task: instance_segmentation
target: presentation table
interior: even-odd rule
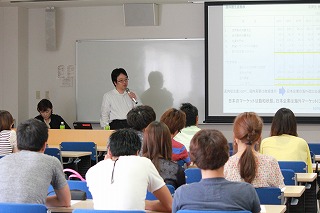
[[[88,199],[84,201],[71,201],[71,207],[49,207],[48,209],[53,213],[65,213],[63,212],[71,213],[72,211],[73,210],[77,208],[82,209],[93,209],[93,201],[90,199]],[[284,205],[261,205],[261,209],[266,211],[262,211],[261,213],[284,213],[286,210],[286,206]],[[151,211],[145,211],[148,212],[153,212]]]

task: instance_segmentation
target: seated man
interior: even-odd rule
[[[227,181],[224,177],[224,165],[227,161],[229,157],[229,147],[226,139],[220,131],[216,130],[201,130],[195,134],[195,135],[191,141],[190,148],[190,152],[191,160],[201,169],[202,179],[200,182],[181,186],[175,192],[172,210],[173,213],[177,212],[179,210],[217,210],[234,211],[247,210],[256,213],[260,212],[260,203],[256,192],[252,185],[242,182],[233,182]]]
[[[141,148],[141,141],[135,130],[131,129],[121,129],[114,132],[109,138],[108,153],[105,159],[89,169],[86,175],[87,184],[93,197],[94,209],[107,210],[148,210],[166,212],[171,212],[172,198],[170,193],[159,173],[151,161],[148,158],[137,156]],[[154,201],[145,201],[147,190],[153,193],[159,200]]]
[[[35,119],[30,119],[20,124],[17,129],[17,145],[19,152],[8,155],[0,159],[0,202],[27,203],[33,203],[44,204],[50,207],[53,206],[70,206],[71,197],[70,192],[63,170],[61,163],[57,158],[44,154],[48,137],[48,128],[45,123]],[[53,187],[56,195],[47,197],[48,189],[50,183]]]

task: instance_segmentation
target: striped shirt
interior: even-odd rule
[[[13,152],[13,149],[16,145],[17,144],[16,133],[14,130],[4,130],[0,132],[0,156],[8,155],[9,154]]]

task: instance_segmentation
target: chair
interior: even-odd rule
[[[95,143],[93,142],[61,142],[60,145],[60,150],[63,151],[87,151],[92,153],[91,156],[91,160],[95,162],[96,163],[98,162],[97,153],[97,147]]]
[[[20,203],[0,203],[0,212],[3,213],[22,213],[20,212],[27,213],[47,213],[47,208],[45,205],[39,204]]]
[[[157,199],[154,194],[148,191],[147,190],[146,199],[147,200],[157,200]],[[167,184],[166,186],[167,186],[172,196],[174,195],[175,189],[172,185]]]
[[[301,161],[278,161],[280,168],[281,169],[291,169],[296,173],[306,173],[307,171],[307,166],[305,162]]]
[[[231,211],[215,210],[178,210],[177,213],[251,213],[251,211],[240,210],[238,211]]]
[[[295,172],[291,169],[281,169],[281,172],[284,178],[284,184],[287,185],[297,185],[296,181],[296,177]]]
[[[88,199],[92,199],[92,197],[91,193],[88,188],[87,183],[86,181],[67,180],[67,182],[69,186],[70,190],[80,190],[86,192],[87,198]],[[53,188],[51,184],[48,189],[48,196],[54,195],[55,193]]]
[[[58,159],[62,164],[62,158],[61,154],[60,149],[56,148],[51,148],[47,147],[44,152],[45,154],[56,157],[57,159],[58,157]]]
[[[316,155],[320,155],[320,143],[308,143],[310,151],[314,153]]]
[[[185,170],[186,179],[186,183],[189,184],[194,182],[198,182],[202,179],[201,170],[198,168],[189,168]]]
[[[260,204],[267,205],[280,205],[284,203],[284,200],[283,195],[280,188],[274,187],[262,187],[258,188],[255,188],[259,198],[260,202]]]
[[[74,213],[146,213],[146,211],[138,210],[102,210],[86,209],[75,209],[71,212]]]
[[[91,192],[90,192],[86,181],[69,180],[67,180],[70,190],[80,190],[86,192],[87,196],[87,199],[92,199],[92,197]]]

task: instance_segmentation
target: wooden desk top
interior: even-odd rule
[[[284,197],[301,197],[301,196],[304,192],[305,190],[305,186],[285,186],[284,193]]]
[[[298,183],[299,182],[313,182],[317,177],[317,173],[296,173]]]
[[[71,207],[50,207],[48,208],[52,213],[57,212],[67,212],[71,213],[73,210],[74,209],[78,208],[83,209],[93,209],[93,201],[90,199],[88,199],[84,201],[71,201]],[[286,210],[286,206],[284,205],[261,205],[261,210],[265,209],[266,211],[260,213],[284,213]],[[151,211],[146,211],[149,212]]]
[[[97,146],[106,146],[108,140],[110,136],[113,132],[113,130],[91,130],[71,129],[49,129],[49,135],[47,143],[49,147],[53,147],[54,145],[59,146],[60,143],[64,141],[70,142],[74,141],[83,142],[93,142],[97,144]]]
[[[263,209],[263,208],[267,211],[264,212],[268,213],[285,213],[286,209],[286,205],[261,205],[261,210],[264,210]],[[260,212],[263,213],[265,213],[262,211]]]
[[[68,157],[75,158],[79,157],[88,156],[92,154],[91,152],[74,151],[61,151],[61,156],[64,157]]]
[[[315,155],[315,161],[320,161],[320,155]]]

